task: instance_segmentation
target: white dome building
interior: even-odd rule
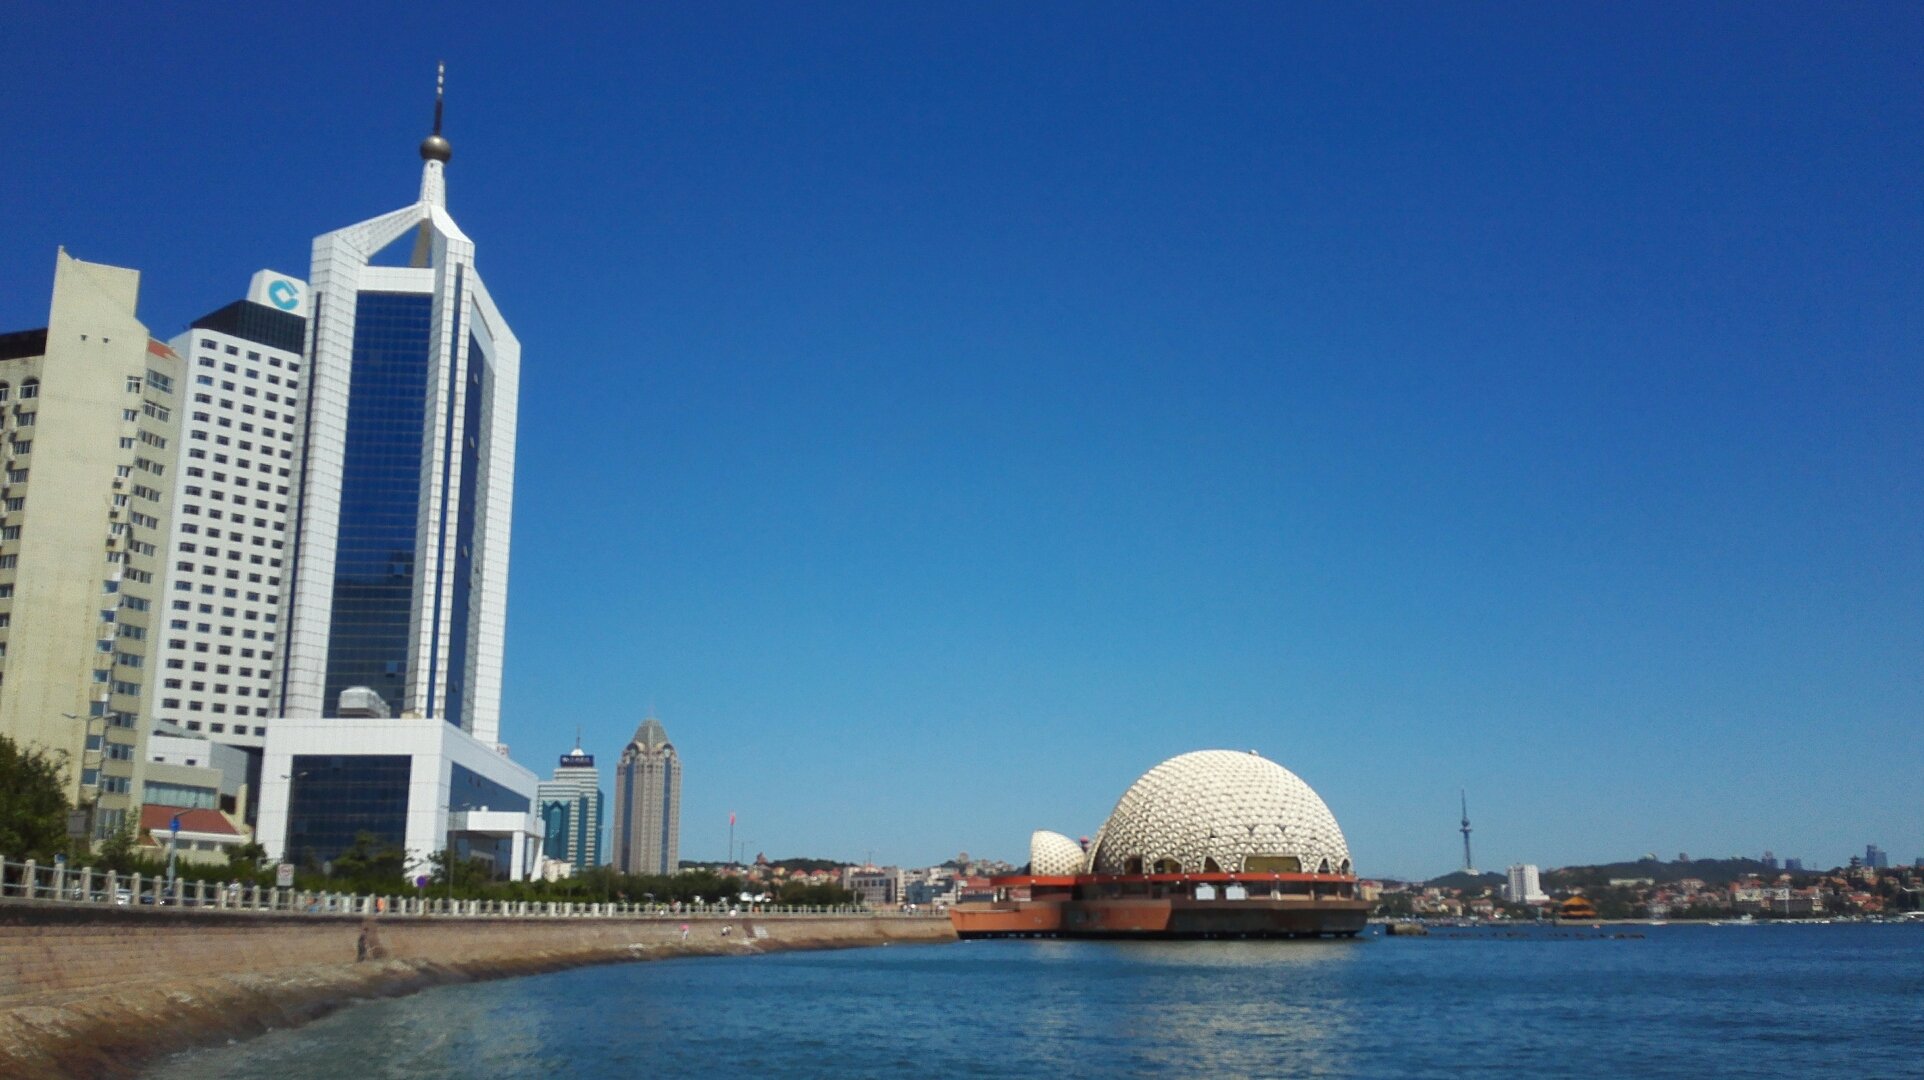
[[[1210,873],[1351,873],[1350,854],[1343,834],[1323,800],[1297,775],[1251,751],[1204,750],[1178,755],[1150,769],[1125,792],[1089,850],[1086,871],[1101,874]]]
[[[1033,832],[1030,843],[1030,874],[1038,876],[1071,876],[1081,873],[1086,855],[1078,841],[1059,833],[1043,830]]]

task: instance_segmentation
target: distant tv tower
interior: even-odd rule
[[[1476,874],[1471,852],[1471,824],[1467,814],[1467,799],[1466,790],[1460,789],[1462,804],[1461,831],[1463,836],[1464,850],[1464,872],[1472,875]]]

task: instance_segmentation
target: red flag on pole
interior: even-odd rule
[[[729,824],[732,826],[736,824],[736,816],[735,812],[731,812],[729,816]]]

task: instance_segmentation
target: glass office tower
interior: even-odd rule
[[[538,789],[539,810],[544,830],[543,853],[546,858],[570,863],[575,873],[583,872],[601,864],[601,826],[603,798],[594,757],[577,745],[571,753],[561,756],[551,781],[543,782]]]
[[[424,143],[421,199],[407,208],[321,236],[314,244],[308,409],[300,440],[296,534],[277,710],[284,716],[331,716],[344,689],[372,687],[396,715],[439,719],[492,744],[498,737],[519,344],[487,292],[470,242],[446,211],[443,166],[451,152],[438,133]]]
[[[539,778],[504,755],[499,730],[519,345],[475,267],[475,247],[446,211],[444,172],[452,151],[441,134],[438,95],[435,133],[422,143],[421,197],[412,205],[317,238],[310,277],[307,404],[298,435],[292,552],[283,599],[281,656],[274,685],[280,708],[267,726],[258,835],[272,857],[322,867],[363,831],[405,852],[410,874],[423,873],[435,852],[487,861],[497,877],[522,878],[539,864],[542,832],[534,804]]]

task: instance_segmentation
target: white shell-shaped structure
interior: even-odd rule
[[[1086,857],[1080,844],[1072,838],[1052,831],[1038,830],[1033,833],[1030,842],[1030,874],[1040,876],[1070,876],[1080,874]]]
[[[1305,782],[1285,768],[1252,752],[1205,750],[1178,755],[1150,769],[1124,793],[1090,849],[1087,865],[1091,872],[1105,874],[1251,872],[1299,870],[1303,872],[1351,873],[1350,857],[1345,838],[1325,803]]]

